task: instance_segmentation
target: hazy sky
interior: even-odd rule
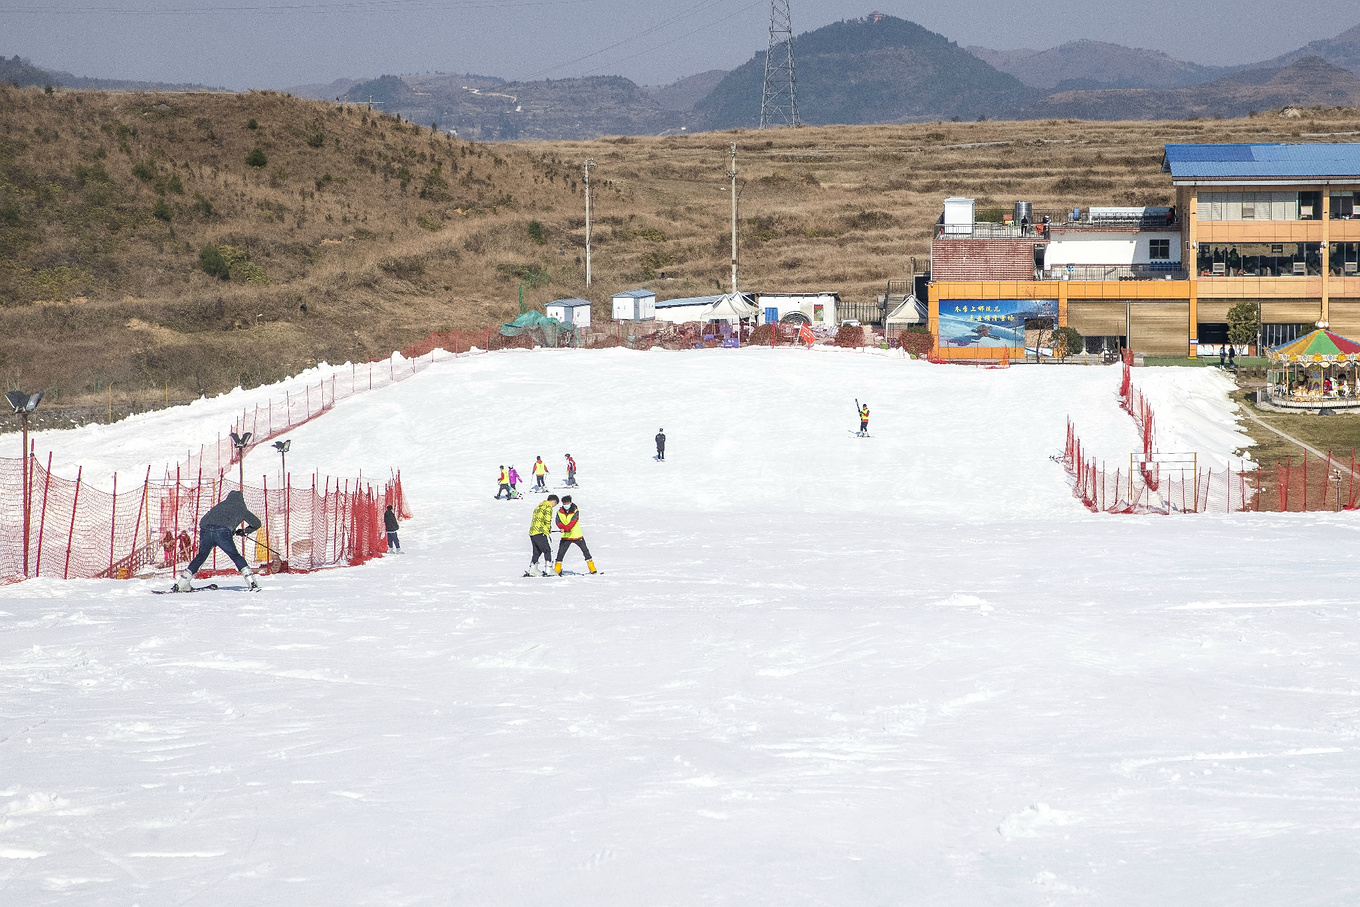
[[[738,66],[767,43],[770,0],[0,0],[0,54],[24,56],[39,65],[87,76],[201,83],[232,88],[273,88],[390,73],[467,72],[513,78],[550,78],[594,74],[621,74],[643,84],[657,84],[708,69]],[[791,0],[795,33],[878,10],[917,22],[963,45],[1046,48],[1073,39],[1090,38],[1161,50],[1182,59],[1211,64],[1245,63],[1270,58],[1319,38],[1330,37],[1360,23],[1360,6],[1353,0],[1315,0],[1303,16],[1282,15],[1279,2],[1204,0],[1192,5],[1179,0],[1051,0],[1047,2],[976,0],[818,0]]]

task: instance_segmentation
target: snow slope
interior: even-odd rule
[[[407,555],[308,576],[267,577],[265,593],[150,596],[145,582],[35,581],[0,589],[0,891],[6,904],[780,903],[785,904],[1345,904],[1360,896],[1360,701],[1353,517],[1344,514],[1127,517],[1088,514],[1073,499],[1057,462],[1069,412],[1089,449],[1120,459],[1139,443],[1131,420],[1116,407],[1116,369],[1052,367],[983,371],[856,354],[784,351],[640,352],[506,352],[438,364],[402,384],[351,399],[295,433],[289,466],[347,474],[401,468],[416,516],[402,528]],[[604,576],[523,580],[530,503],[492,501],[497,464],[527,467],[541,453],[559,482],[564,451],[580,462],[582,522]],[[1182,438],[1224,458],[1238,442],[1222,387],[1192,378],[1176,401],[1156,402],[1162,432],[1178,407],[1205,414]],[[873,407],[872,439],[853,437],[855,396]],[[666,428],[667,462],[652,461],[652,434]]]

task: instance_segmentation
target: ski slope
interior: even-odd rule
[[[403,556],[313,575],[264,577],[265,592],[150,596],[151,582],[37,580],[0,589],[0,903],[25,905],[114,904],[1346,904],[1360,898],[1360,616],[1354,600],[1358,530],[1350,514],[1124,517],[1088,514],[1074,499],[1058,462],[1069,414],[1091,452],[1117,462],[1140,444],[1131,419],[1117,408],[1117,369],[1051,366],[984,371],[844,351],[760,350],[702,352],[511,351],[439,363],[403,383],[352,398],[292,433],[291,470],[379,476],[400,467],[416,518],[402,525]],[[528,468],[540,453],[560,483],[564,452],[578,459],[582,526],[603,575],[525,580],[531,501],[493,501],[499,464]],[[1134,375],[1157,409],[1159,435],[1225,461],[1247,442],[1213,370],[1139,369]],[[145,469],[147,422],[47,435],[55,450],[97,451],[104,469]],[[170,458],[200,426],[189,407],[158,416]],[[871,439],[855,438],[854,398],[872,406]],[[274,477],[278,462],[261,450],[245,465]],[[652,460],[657,428],[667,430],[667,461]]]

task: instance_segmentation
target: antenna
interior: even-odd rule
[[[771,0],[771,17],[761,104],[760,129],[771,128],[781,125],[794,126],[798,125],[792,27],[789,0]]]

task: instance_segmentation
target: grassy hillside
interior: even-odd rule
[[[615,291],[645,284],[666,297],[713,292],[727,282],[727,146],[736,140],[740,151],[744,289],[837,290],[850,300],[871,301],[890,277],[907,276],[912,255],[927,267],[931,227],[946,195],[974,195],[983,211],[1029,199],[1040,213],[1089,204],[1168,202],[1171,185],[1157,170],[1164,141],[1327,140],[1319,135],[1360,131],[1360,112],[1317,110],[1228,121],[1097,123],[1071,121],[934,123],[489,145],[460,142],[354,105],[345,108],[273,94],[146,94],[0,89],[0,344],[0,373],[7,387],[46,388],[58,404],[104,401],[112,381],[115,413],[168,396],[173,400],[274,379],[314,362],[385,355],[437,329],[483,326],[517,314],[520,285],[531,307],[561,296],[583,295],[603,303]],[[595,159],[594,287],[584,287],[581,160]],[[256,148],[266,158],[260,167],[246,163]]]

